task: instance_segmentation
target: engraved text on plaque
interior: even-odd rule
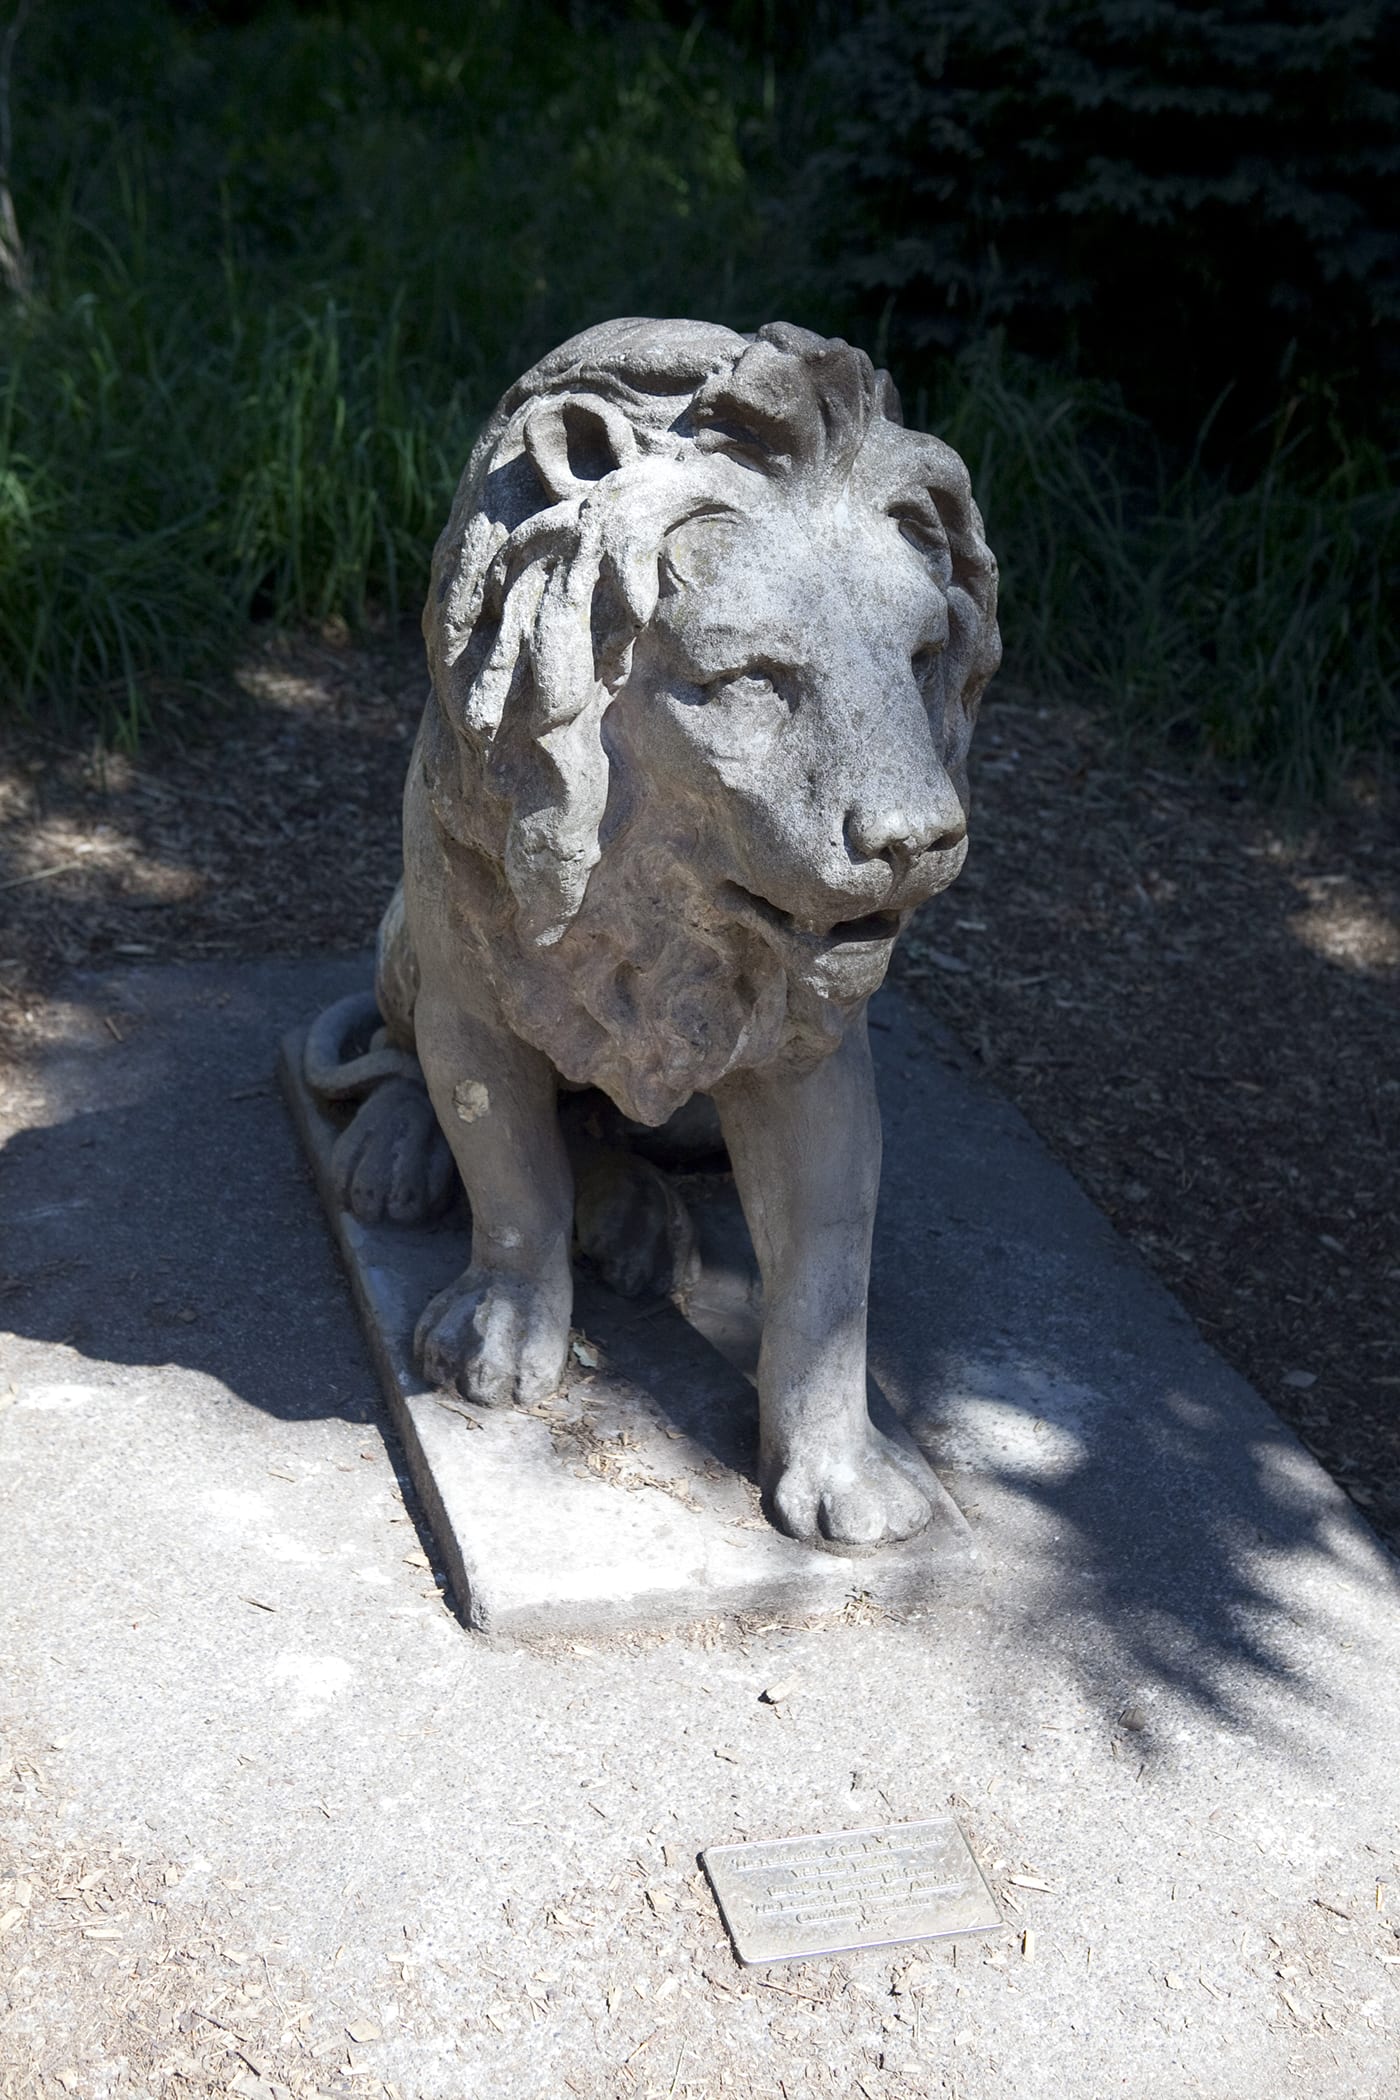
[[[1001,1923],[991,1892],[958,1824],[949,1816],[906,1825],[709,1848],[702,1859],[741,1962],[755,1964],[993,1929]]]

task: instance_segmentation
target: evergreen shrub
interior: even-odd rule
[[[1013,348],[1112,382],[1167,435],[1193,437],[1214,406],[1219,453],[1283,411],[1323,431],[1331,421],[1371,436],[1394,432],[1400,309],[1400,7],[1395,0],[1035,0],[881,0],[833,45],[828,62],[835,137],[824,161],[821,204],[838,295],[850,296],[897,360],[956,350],[1000,327]]]

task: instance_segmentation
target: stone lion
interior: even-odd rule
[[[694,1096],[713,1101],[759,1261],[766,1309],[759,1372],[761,1484],[774,1521],[804,1542],[854,1552],[916,1533],[930,1515],[922,1489],[866,1414],[865,1311],[881,1138],[864,1009],[914,908],[953,881],[966,856],[966,756],[979,696],[999,663],[995,569],[961,459],[937,438],[904,430],[894,384],[856,348],[778,323],[747,337],[704,323],[631,319],[596,327],[553,352],[509,390],[478,440],[435,555],[424,623],[432,685],[406,782],[403,881],[380,928],[377,1048],[344,1062],[344,1014],[313,1030],[309,1075],[323,1093],[369,1093],[337,1150],[343,1197],[362,1217],[421,1217],[452,1191],[444,1133],[472,1209],[471,1266],[425,1309],[416,1340],[424,1375],[482,1404],[534,1403],[561,1382],[569,1343],[575,1178],[558,1111],[559,1089],[599,1089],[634,1126],[680,1125]],[[655,1188],[609,1214],[682,1256],[679,1204]],[[667,1266],[607,1244],[613,1281],[667,1280]]]

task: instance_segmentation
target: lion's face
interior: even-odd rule
[[[674,829],[683,803],[693,868],[701,868],[719,914],[754,927],[791,975],[837,998],[858,997],[881,981],[893,943],[913,908],[952,881],[966,856],[965,811],[958,782],[968,739],[959,706],[952,721],[928,674],[948,641],[948,605],[925,557],[891,516],[854,503],[833,506],[794,501],[784,488],[749,489],[744,509],[691,520],[667,536],[656,614],[634,653],[633,675],[610,716],[610,741],[641,777],[635,821],[647,824],[646,798],[665,800],[667,828]]]
[[[701,324],[620,321],[566,344],[510,390],[481,439],[437,551],[425,622],[435,694],[419,757],[434,825],[467,852],[472,894],[458,909],[509,1023],[571,1079],[600,1084],[628,1114],[651,1123],[738,1068],[827,1053],[860,1003],[880,982],[907,914],[957,875],[965,852],[966,753],[977,699],[997,664],[996,573],[962,462],[936,438],[903,429],[892,384],[852,348],[777,323],[746,339]]]

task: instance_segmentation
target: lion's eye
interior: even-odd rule
[[[706,683],[702,688],[707,699],[731,697],[737,701],[758,700],[777,694],[776,683],[769,674],[757,668],[751,668],[740,672],[727,674]]]

